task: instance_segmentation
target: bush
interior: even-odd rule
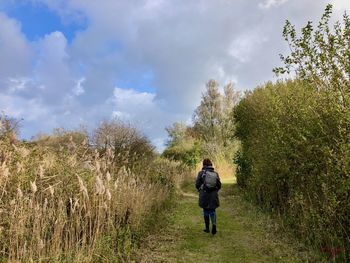
[[[162,155],[162,156],[171,160],[179,161],[181,162],[190,168],[195,168],[201,158],[201,149],[200,144],[199,142],[194,140],[195,139],[188,139],[185,141],[180,142],[182,143],[172,145],[165,149]]]
[[[235,109],[235,118],[237,123],[236,134],[242,143],[241,151],[235,160],[238,166],[237,180],[240,186],[246,188],[247,192],[261,205],[286,216],[289,224],[306,240],[316,243],[322,247],[338,247],[342,251],[344,259],[349,260],[350,228],[350,119],[350,109],[339,102],[338,93],[331,90],[318,90],[309,82],[297,80],[267,84],[248,93]]]
[[[145,168],[145,163],[152,163],[156,156],[154,152],[154,147],[150,142],[146,136],[145,136],[138,130],[130,124],[117,120],[103,121],[98,128],[94,130],[92,137],[92,142],[95,148],[97,148],[101,155],[105,155],[108,149],[113,153],[113,164],[119,168],[124,166],[125,167],[136,173],[142,173]]]

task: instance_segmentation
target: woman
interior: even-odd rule
[[[209,228],[210,222],[210,218],[212,223],[212,234],[215,235],[217,231],[216,226],[216,213],[215,209],[219,206],[219,201],[218,192],[221,188],[221,182],[218,173],[214,169],[212,163],[209,159],[203,159],[203,168],[198,174],[196,181],[196,187],[199,193],[199,205],[203,210],[205,226],[204,232],[208,233],[210,232]]]

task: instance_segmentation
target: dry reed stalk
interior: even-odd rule
[[[36,261],[42,258],[58,258],[62,255],[68,255],[89,261],[82,255],[94,255],[98,247],[98,242],[104,236],[119,232],[126,227],[132,231],[139,230],[153,207],[157,210],[169,195],[168,186],[154,182],[150,179],[154,171],[146,168],[140,176],[134,173],[126,166],[116,166],[113,160],[118,153],[108,148],[104,156],[97,151],[92,151],[87,144],[79,145],[70,143],[70,150],[74,148],[74,152],[65,151],[63,147],[54,151],[42,146],[33,146],[27,149],[23,146],[11,146],[5,142],[0,141],[0,245],[0,258],[5,258],[13,262],[20,262]],[[160,169],[170,177],[174,177],[176,166],[169,169],[170,165],[167,163]],[[131,157],[126,154],[123,158],[124,163],[132,164]]]

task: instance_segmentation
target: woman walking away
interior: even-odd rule
[[[216,208],[219,207],[219,201],[218,192],[221,188],[221,182],[218,173],[214,169],[212,163],[209,159],[203,159],[203,168],[198,174],[196,181],[196,187],[199,193],[199,205],[203,210],[205,226],[204,232],[208,233],[210,232],[209,228],[210,222],[210,218],[212,223],[212,234],[215,235],[217,231],[216,226]]]

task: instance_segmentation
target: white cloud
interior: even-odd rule
[[[16,78],[25,75],[29,74],[31,67],[32,52],[27,41],[24,36],[21,32],[20,24],[16,21],[10,18],[5,14],[0,12],[0,76],[0,82],[3,82],[10,78]]]
[[[131,118],[130,114],[129,114],[125,112],[118,111],[114,111],[112,112],[112,116],[113,120],[115,118],[122,120],[129,120]]]
[[[127,109],[132,108],[141,108],[148,107],[146,108],[152,107],[154,102],[155,94],[150,93],[146,92],[137,92],[136,90],[130,89],[124,89],[116,87],[114,91],[114,98],[116,103],[118,107]]]
[[[47,35],[42,39],[38,41],[37,46],[38,54],[36,66],[34,69],[34,77],[37,82],[47,87],[44,91],[45,100],[46,99],[52,102],[60,102],[64,96],[68,94],[76,84],[70,65],[70,57],[67,51],[67,41],[64,35],[60,32],[54,32]],[[57,94],[61,94],[58,98]]]
[[[139,92],[133,89],[124,89],[115,87],[112,99],[108,100],[112,103],[113,112],[112,117],[117,117],[123,120],[130,121],[151,138],[153,143],[156,145],[158,150],[163,149],[166,135],[165,128],[180,118],[185,118],[182,116],[164,111],[161,104],[156,99],[155,94],[146,92]]]
[[[24,119],[29,122],[34,121],[41,121],[45,120],[45,122],[50,120],[47,117],[48,113],[42,105],[38,100],[34,99],[27,100],[17,96],[11,96],[4,94],[0,93],[0,111],[4,111],[6,113],[18,119]],[[45,123],[42,124],[45,125]]]
[[[30,79],[24,77],[18,78],[11,78],[11,76],[8,80],[8,84],[9,92],[12,93],[16,93],[18,91],[22,91],[28,88],[28,86],[27,85],[30,80]]]
[[[83,88],[83,83],[84,83],[86,79],[83,77],[79,79],[76,82],[76,84],[74,88],[73,89],[73,93],[75,96],[79,96],[85,93],[84,86]]]
[[[330,3],[333,4],[334,8],[337,10],[342,10],[340,11],[347,10],[349,13],[350,11],[350,1],[348,0],[331,0]]]
[[[158,122],[164,122],[165,113],[164,113],[155,100],[155,94],[144,92],[138,92],[132,89],[124,89],[116,87],[114,91],[112,100],[114,109],[113,114],[128,120],[136,124],[146,132],[153,128],[153,125]]]
[[[339,18],[345,13],[343,12],[347,12],[347,14],[350,14],[350,1],[348,0],[330,0],[329,3],[333,5],[334,12],[333,17],[338,17],[335,19],[339,20]]]
[[[234,58],[235,58],[242,63],[246,63],[250,61],[253,57],[254,52],[258,46],[262,44],[263,43],[268,41],[268,38],[266,36],[262,36],[259,32],[253,32],[255,31],[251,32],[246,32],[234,39],[231,44],[229,51],[229,55],[230,55]]]
[[[290,0],[264,0],[264,2],[259,3],[259,7],[263,9],[269,9],[273,7],[279,6],[285,3]]]

